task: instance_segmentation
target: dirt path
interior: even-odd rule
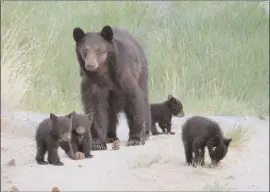
[[[60,157],[65,164],[63,167],[47,166],[43,166],[37,165],[34,159],[35,154],[34,129],[29,128],[23,132],[17,130],[13,134],[6,132],[1,134],[1,191],[5,191],[9,189],[14,185],[21,191],[50,191],[53,186],[57,186],[62,191],[79,191],[108,190],[112,191],[121,190],[134,190],[138,191],[143,190],[161,190],[166,191],[171,190],[180,191],[205,190],[205,191],[214,190],[269,191],[269,124],[268,120],[248,119],[233,117],[212,117],[223,125],[229,126],[236,122],[243,124],[249,124],[253,129],[255,134],[245,148],[242,149],[230,148],[228,155],[217,168],[194,168],[186,166],[184,153],[180,135],[181,131],[180,127],[187,118],[173,118],[173,127],[177,134],[173,136],[162,136],[152,137],[144,146],[130,147],[125,147],[125,142],[127,135],[127,126],[125,121],[121,121],[118,132],[122,142],[120,151],[93,151],[94,158],[75,161],[68,159],[62,150],[59,150]],[[15,159],[15,165],[7,165],[11,159]]]

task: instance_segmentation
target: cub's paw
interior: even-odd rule
[[[85,158],[93,158],[93,155],[89,154],[87,154],[86,153]]]
[[[84,159],[85,157],[84,153],[78,151],[78,152],[75,153],[75,158],[78,160]]]
[[[48,165],[49,163],[43,160],[41,160],[36,162],[40,165]]]
[[[129,139],[127,142],[126,146],[135,146],[140,145],[140,140],[138,139]]]
[[[173,132],[168,133],[171,135],[175,135],[177,133]]]
[[[52,165],[57,166],[63,166],[64,164],[65,163],[58,161],[60,162],[56,162],[52,163]]]

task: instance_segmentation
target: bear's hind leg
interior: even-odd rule
[[[46,146],[44,142],[40,141],[38,141],[37,144],[37,149],[36,158],[36,162],[41,165],[45,165],[49,163],[44,160],[44,158],[45,154],[47,150],[46,151]]]

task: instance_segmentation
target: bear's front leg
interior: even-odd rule
[[[51,164],[57,166],[63,166],[64,164],[64,163],[60,161],[60,158],[58,154],[58,147],[56,147],[52,145],[51,145],[49,146],[48,147],[48,160],[49,164]]]
[[[143,101],[145,101],[142,93],[141,90],[134,90],[133,92],[128,94],[127,99],[127,101],[125,105],[125,111],[129,128],[129,138],[126,145],[131,146],[140,145],[141,141],[144,143],[146,130],[147,116],[145,108],[146,103]]]
[[[106,143],[112,143],[117,140],[119,140],[117,136],[116,130],[118,122],[117,112],[116,108],[117,108],[116,104],[117,102],[117,98],[115,98],[115,96],[111,94],[110,98],[109,99],[109,107],[108,118],[109,124],[107,136]]]
[[[98,123],[98,120],[94,120],[96,121],[92,124],[91,130],[92,134],[92,149],[93,151],[100,150],[107,150],[106,139],[107,135],[107,131],[108,119],[103,119],[105,120],[100,120]],[[98,119],[100,119],[99,117]]]
[[[151,134],[154,136],[162,134],[163,133],[158,132],[157,128],[155,123],[152,123],[151,130]]]
[[[109,91],[105,89],[101,88],[96,85],[95,85],[83,78],[81,84],[81,96],[82,102],[84,109],[85,114],[89,114],[92,113],[94,114],[94,118],[93,122],[91,126],[92,144],[92,150],[107,150],[106,140],[108,128],[108,99]]]
[[[108,103],[108,99],[104,95],[95,98],[96,102],[96,107],[94,115],[94,121],[91,128],[92,138],[92,149],[93,151],[98,150],[107,150],[106,140],[108,131],[108,124],[109,120],[108,111],[109,107]]]

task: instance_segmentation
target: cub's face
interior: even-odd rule
[[[66,116],[72,117],[72,131],[79,135],[82,135],[86,133],[87,132],[89,132],[93,121],[93,115],[91,114],[85,114],[87,115],[79,114],[75,113],[77,112],[73,112],[69,114]]]
[[[222,160],[226,155],[227,154],[229,145],[232,140],[230,137],[230,139],[215,137],[212,141],[208,142],[207,145],[209,153],[209,155],[211,159],[211,163],[214,165],[218,164],[220,160]]]
[[[52,123],[52,135],[57,136],[55,137],[59,138],[59,141],[69,141],[71,138],[72,125],[72,121],[71,118],[64,116],[57,117],[57,116],[51,113],[50,115],[50,119]]]
[[[111,28],[112,27],[106,26],[102,29],[102,31],[98,33],[91,32],[93,33],[84,33],[84,31],[80,28],[75,28],[73,32],[73,37],[76,43],[77,53],[83,61],[84,63],[84,67],[86,71],[93,72],[99,70],[103,70],[107,69],[109,55],[112,53],[113,49],[112,42],[111,44],[113,37],[113,32]]]
[[[168,99],[169,104],[171,111],[172,109],[172,113],[174,116],[183,117],[184,115],[184,113],[183,106],[179,99],[176,98],[170,95],[169,94]]]

